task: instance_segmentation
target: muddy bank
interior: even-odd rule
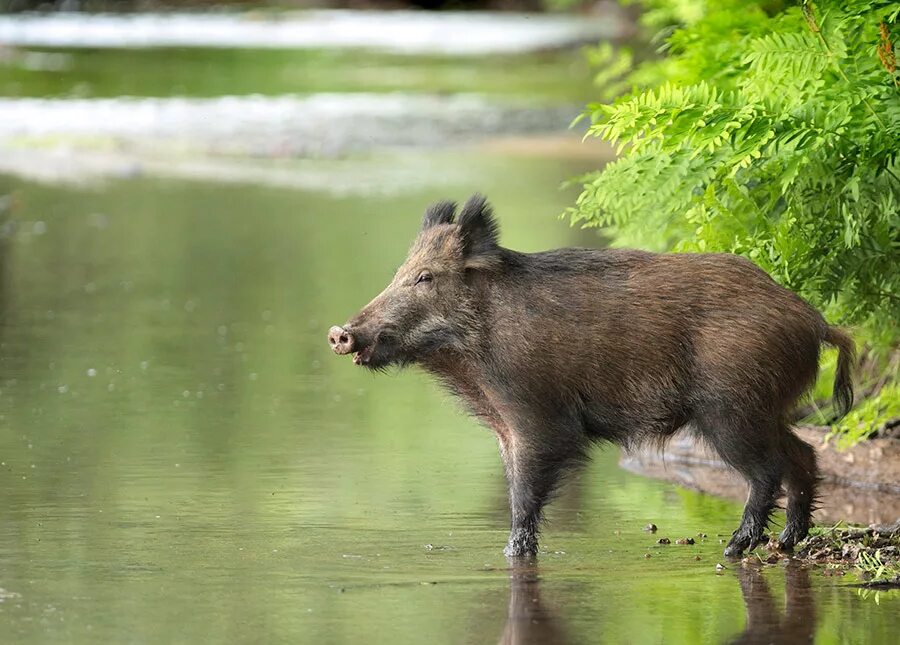
[[[889,525],[874,525],[867,528],[859,527],[838,527],[816,530],[800,545],[795,557],[818,565],[830,565],[826,572],[838,569],[837,573],[842,576],[841,569],[852,566],[857,568],[864,583],[876,587],[880,586],[894,588],[900,586],[900,519],[896,523]]]
[[[820,523],[844,521],[861,524],[890,524],[900,518],[900,439],[882,438],[867,441],[841,452],[826,443],[824,428],[804,427],[797,430],[800,437],[816,448],[823,480],[820,490],[821,503],[813,518]],[[747,487],[744,481],[712,452],[685,434],[671,441],[663,451],[647,448],[622,456],[621,465],[628,470],[644,475],[673,482],[686,487],[740,501],[746,499]]]

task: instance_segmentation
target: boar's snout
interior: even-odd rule
[[[339,326],[334,326],[330,328],[328,335],[328,340],[334,352],[339,355],[344,355],[352,352],[355,348],[355,340],[353,334]]]

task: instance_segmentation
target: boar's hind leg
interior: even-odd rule
[[[504,462],[509,491],[511,526],[509,541],[503,553],[508,557],[534,556],[538,549],[538,535],[543,506],[552,494],[565,470],[581,458],[583,452],[579,441],[567,442],[558,438],[559,443],[543,444],[532,434],[519,433],[514,430],[500,437],[501,452]]]
[[[705,439],[713,446],[724,461],[742,474],[749,484],[750,490],[739,527],[734,532],[724,552],[725,556],[738,556],[746,549],[752,550],[762,541],[780,490],[783,472],[782,460],[773,448],[780,433],[777,424],[756,424],[739,421],[739,415],[728,419],[719,415],[717,420],[701,423],[701,431]]]
[[[787,428],[782,438],[782,453],[785,459],[785,479],[788,499],[786,525],[779,538],[779,545],[782,549],[789,550],[798,542],[806,537],[810,524],[810,519],[815,498],[818,475],[815,452],[812,447],[800,439]]]
[[[781,479],[780,474],[769,469],[765,466],[760,466],[756,471],[746,476],[750,485],[750,490],[739,527],[733,534],[723,553],[727,556],[738,556],[746,549],[752,551],[764,538],[764,533],[769,521],[780,487]]]

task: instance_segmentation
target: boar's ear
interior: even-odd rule
[[[494,263],[497,259],[499,228],[490,205],[482,195],[474,194],[463,206],[457,221],[462,239],[467,268],[484,268]]]
[[[449,201],[440,201],[429,206],[424,215],[422,225],[422,230],[441,224],[449,224],[453,222],[456,209],[456,203]]]

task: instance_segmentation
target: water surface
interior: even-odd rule
[[[821,642],[888,642],[898,626],[898,598],[882,593],[878,603],[820,572],[775,567],[716,571],[724,538],[739,516],[740,506],[623,472],[613,450],[599,451],[594,462],[567,487],[551,508],[538,568],[510,571],[501,553],[507,520],[503,478],[494,440],[419,372],[374,376],[330,354],[323,331],[343,319],[381,287],[401,260],[423,204],[441,195],[463,196],[471,177],[458,185],[385,197],[336,197],[310,192],[144,179],[114,182],[98,189],[49,188],[6,179],[0,186],[15,189],[17,227],[4,239],[0,376],[0,481],[5,495],[0,510],[0,631],[14,642],[418,642],[466,643],[532,637],[555,642],[718,642],[736,638],[748,627],[813,632]],[[577,170],[578,163],[507,158],[500,155],[471,167],[495,202],[510,245],[527,249],[591,241],[553,219],[570,197],[548,187]],[[695,536],[695,546],[656,546],[659,537]],[[640,529],[651,520],[661,528],[656,536]],[[785,595],[795,608],[784,617]]]

